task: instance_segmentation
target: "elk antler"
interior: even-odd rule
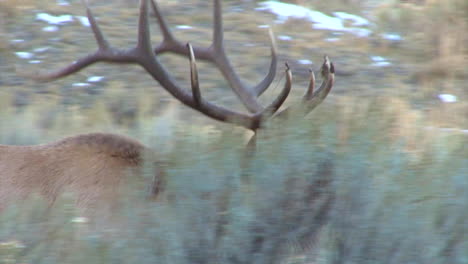
[[[200,47],[194,47],[194,53],[196,58],[214,63],[219,69],[234,91],[250,112],[256,112],[263,108],[255,98],[260,95],[269,87],[275,76],[277,63],[276,48],[273,33],[269,28],[269,32],[271,51],[271,61],[269,71],[263,80],[255,86],[251,88],[247,87],[240,79],[234,70],[228,59],[224,49],[223,32],[221,5],[220,0],[214,0],[213,21],[213,42],[208,48]],[[160,28],[163,35],[163,41],[153,50],[157,54],[161,54],[166,52],[170,52],[182,55],[188,56],[188,52],[185,47],[185,43],[178,41],[171,32],[155,1],[151,1],[153,10],[159,23]]]
[[[323,81],[320,87],[315,92],[315,76],[312,70],[310,70],[310,76],[309,85],[307,90],[302,99],[302,103],[296,108],[290,107],[285,109],[277,114],[276,116],[283,116],[290,112],[292,108],[297,111],[301,111],[305,115],[312,111],[316,107],[324,100],[330,91],[333,86],[334,82],[334,74],[335,72],[333,63],[329,60],[328,56],[324,56],[324,61],[321,68],[321,74],[323,78]]]
[[[250,88],[243,83],[235,72],[228,59],[224,50],[221,4],[220,0],[214,0],[214,18],[213,43],[207,48],[193,47],[189,44],[185,45],[175,39],[169,29],[154,0],[150,0],[152,8],[159,23],[163,36],[163,41],[153,49],[150,39],[148,16],[148,0],[140,0],[140,7],[138,29],[138,41],[135,47],[128,49],[118,49],[113,47],[108,43],[100,29],[86,1],[84,0],[88,18],[98,46],[98,50],[78,60],[58,71],[32,77],[38,80],[48,81],[64,77],[75,73],[92,64],[99,62],[137,64],[144,68],[164,89],[184,104],[214,119],[242,126],[255,131],[280,108],[291,90],[292,78],[291,70],[287,64],[285,72],[286,78],[284,87],[276,99],[267,107],[261,106],[257,99],[269,86],[274,78],[277,64],[276,51],[273,34],[270,29],[271,53],[272,58],[269,71],[265,78],[257,85]],[[209,61],[217,66],[241,101],[251,113],[240,113],[204,100],[200,93],[197,68],[195,58]],[[170,52],[187,56],[190,58],[192,92],[182,88],[169,74],[156,55],[165,52]],[[314,94],[313,89],[315,81],[312,75],[308,91],[304,97],[303,103],[306,114],[323,101],[333,85],[334,77],[333,66],[326,56],[322,69],[324,80],[320,88]]]

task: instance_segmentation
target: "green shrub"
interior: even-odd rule
[[[466,135],[461,132],[425,129],[426,120],[401,100],[380,98],[368,101],[343,99],[332,106],[322,105],[309,118],[275,123],[258,135],[257,151],[246,158],[244,145],[239,134],[231,129],[206,131],[195,126],[191,129],[175,128],[170,149],[164,155],[167,183],[163,200],[155,201],[148,199],[146,183],[135,180],[122,190],[122,207],[107,218],[86,220],[77,216],[66,195],[50,209],[37,198],[13,205],[0,215],[0,260],[4,262],[41,263],[308,263],[312,261],[319,263],[466,263],[468,248],[466,240],[468,193]],[[144,129],[132,136],[139,138],[152,138],[145,133],[159,133]],[[150,176],[143,175],[142,179],[149,180]],[[157,140],[152,147],[158,149]]]

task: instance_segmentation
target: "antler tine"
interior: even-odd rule
[[[163,42],[167,42],[172,43],[170,42],[175,42],[175,39],[167,24],[167,23],[163,16],[162,16],[157,3],[153,0],[151,0],[151,5],[154,13],[158,21],[158,23],[163,34]],[[155,52],[158,53],[160,52]]]
[[[282,91],[279,95],[265,110],[264,118],[268,118],[275,114],[284,102],[289,94],[291,90],[292,84],[292,73],[288,63],[285,63],[286,69],[285,71],[286,79],[284,87]]]
[[[40,82],[46,82],[62,78],[77,72],[90,65],[96,63],[99,59],[97,53],[93,53],[76,61],[61,69],[53,72],[45,73],[41,72],[37,72],[29,74],[27,73],[23,75],[27,77]]]
[[[288,64],[286,62],[286,81],[283,89],[275,100],[266,108],[252,115],[233,112],[229,112],[225,120],[220,120],[243,126],[253,131],[255,131],[262,126],[264,122],[270,118],[281,106],[284,102],[289,94],[292,84],[292,75]],[[194,105],[187,104],[197,110],[210,116],[211,115],[216,114],[218,106],[212,104],[202,99],[200,90],[197,66],[196,65],[196,61],[192,45],[188,42],[187,47],[189,54],[191,77],[192,94],[194,103]]]
[[[148,1],[146,0],[141,0],[140,3],[140,11],[138,25],[138,40],[137,49],[140,49],[141,53],[140,54],[140,59],[145,58],[147,54],[151,54],[152,55],[152,50],[150,34],[148,14]]]
[[[86,10],[87,17],[89,21],[96,40],[99,48],[100,49],[104,50],[109,48],[109,45],[98,25],[93,14],[92,13],[91,9],[89,8],[88,1],[86,0],[81,0],[82,4],[85,6]]]
[[[227,56],[224,48],[222,16],[221,0],[214,0],[213,17],[214,22],[213,31],[213,42],[210,49],[214,52],[214,61],[230,85],[232,89],[250,112],[258,112],[264,109],[258,102],[256,98],[261,93],[270,85],[273,80],[276,73],[276,53],[272,42],[272,66],[268,74],[260,84],[255,87],[249,88],[240,80],[240,78],[234,70]]]
[[[163,34],[163,41],[154,48],[154,54],[161,54],[169,52],[185,56],[189,56],[188,51],[186,48],[186,44],[176,39],[172,33],[165,19],[160,10],[158,5],[155,0],[151,0],[152,9],[158,21],[159,28]],[[196,58],[207,61],[214,62],[213,54],[208,48],[202,47],[192,47]]]
[[[310,76],[309,86],[308,88],[303,98],[303,99],[307,101],[308,100],[312,99],[313,95],[314,95],[315,83],[315,75],[311,68],[310,70],[309,68]]]
[[[303,99],[303,103],[305,106],[305,114],[307,114],[320,104],[326,97],[330,91],[334,83],[334,66],[329,59],[328,56],[324,56],[324,61],[322,65],[321,72],[323,79],[322,83],[320,88],[315,92],[309,90],[313,90],[314,84],[312,84],[315,80],[315,76],[312,74],[311,76],[309,88],[308,92],[304,95]]]
[[[151,0],[152,9],[155,15],[158,22],[159,27],[163,35],[163,41],[154,48],[154,54],[161,54],[169,52],[185,56],[188,56],[188,52],[184,43],[180,41],[175,38],[159,8],[158,4],[155,0]],[[208,48],[202,47],[192,47],[195,55],[197,59],[205,60],[212,62],[214,61],[212,52],[210,52]]]
[[[214,0],[213,23],[213,41],[210,47],[206,48],[200,47],[193,47],[195,58],[208,61],[216,65],[223,75],[236,95],[250,112],[255,113],[264,109],[259,103],[256,98],[264,92],[270,85],[274,79],[276,72],[277,62],[276,47],[273,35],[270,29],[271,55],[271,61],[268,73],[260,83],[253,87],[249,87],[242,82],[234,70],[227,57],[224,48],[222,18],[222,12],[221,1]],[[185,47],[185,43],[181,42],[174,37],[170,31],[155,1],[151,0],[153,10],[157,18],[164,37],[163,42],[154,48],[154,53],[159,54],[169,52],[175,53],[181,55],[188,56],[188,52]]]
[[[261,82],[256,85],[253,89],[257,97],[261,95],[271,84],[274,79],[276,74],[277,64],[277,52],[275,38],[273,31],[270,27],[268,28],[269,34],[270,44],[271,56],[271,60],[269,70],[267,74]]]
[[[224,52],[224,38],[222,14],[222,9],[221,4],[219,0],[214,0],[213,15],[213,39],[212,48],[219,52]]]
[[[187,47],[189,51],[190,57],[189,55],[190,62],[191,80],[192,92],[195,103],[198,107],[201,103],[201,92],[199,87],[199,83],[198,72],[196,64],[194,52],[191,44],[187,42]]]
[[[296,107],[289,107],[276,114],[275,117],[285,117],[289,112],[294,111],[301,111],[305,116],[309,113],[323,101],[326,97],[330,91],[333,86],[334,82],[334,66],[329,59],[328,56],[324,56],[324,61],[321,68],[321,73],[323,77],[323,80],[319,89],[314,92],[315,84],[315,77],[314,73],[310,70],[310,79],[308,88],[302,99],[302,103]]]

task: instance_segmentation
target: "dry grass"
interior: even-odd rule
[[[147,200],[143,189],[137,181],[122,190],[122,201],[125,206],[115,213],[116,223],[100,222],[79,223],[67,197],[59,201],[52,211],[47,211],[39,198],[14,206],[0,217],[0,240],[7,243],[0,245],[0,259],[12,259],[23,262],[35,262],[45,258],[51,262],[73,262],[100,263],[109,258],[117,258],[125,262],[191,263],[195,261],[231,263],[232,259],[226,259],[221,256],[233,256],[251,263],[276,263],[283,258],[288,263],[347,263],[352,260],[364,261],[370,256],[374,262],[385,262],[384,256],[395,253],[392,264],[408,258],[421,261],[432,259],[439,263],[459,263],[466,254],[466,245],[456,236],[467,228],[459,219],[465,219],[462,212],[467,203],[466,180],[462,172],[466,170],[466,133],[425,128],[432,120],[410,106],[403,98],[382,98],[372,100],[347,98],[323,104],[306,120],[299,119],[271,125],[259,135],[257,152],[247,164],[239,159],[243,146],[240,134],[229,128],[171,123],[175,118],[171,112],[152,122],[139,123],[139,129],[125,132],[164,153],[164,159],[171,161],[166,167],[169,178],[164,200],[155,203]],[[22,113],[6,112],[8,118],[2,117],[0,134],[3,142],[10,133],[18,132],[17,124],[30,124],[26,138],[17,138],[16,143],[44,143],[50,135],[66,134],[93,128],[83,119],[64,113],[59,116],[74,118],[74,126],[59,126],[48,129],[45,135],[35,121],[41,110],[27,107]],[[307,184],[325,176],[334,183],[327,188],[336,198],[319,239],[315,241],[320,221],[312,217],[322,204],[301,203],[302,195],[307,193]],[[101,123],[93,129],[106,130],[106,125]],[[420,251],[422,247],[433,247],[434,251]],[[274,255],[268,245],[277,246]],[[402,242],[404,247],[391,247]],[[155,130],[155,122],[162,125]]]
[[[468,31],[468,5],[466,1],[460,0],[443,1],[435,0],[419,5],[408,3],[404,4],[399,1],[390,1],[375,11],[378,18],[379,25],[384,29],[390,31],[402,32],[407,39],[406,46],[413,55],[426,63],[424,71],[433,78],[437,76],[457,75],[467,77],[466,67],[468,52],[466,45],[468,41],[466,34],[462,33]]]

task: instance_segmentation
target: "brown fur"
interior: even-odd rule
[[[74,136],[44,145],[22,146],[0,145],[0,211],[15,199],[23,199],[36,192],[42,195],[52,204],[58,196],[66,191],[73,192],[76,196],[76,203],[79,208],[86,208],[93,207],[100,203],[107,203],[115,199],[119,187],[123,180],[129,176],[141,175],[141,170],[144,158],[151,158],[151,151],[139,142],[130,138],[118,135],[103,133],[93,133]],[[153,186],[152,190],[159,190],[161,186]],[[161,179],[156,178],[154,183],[159,184]]]

